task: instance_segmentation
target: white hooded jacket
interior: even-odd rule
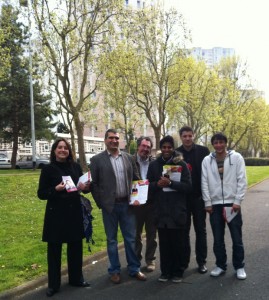
[[[241,206],[241,202],[244,198],[247,187],[247,181],[246,176],[245,163],[243,157],[237,152],[230,150],[225,158],[224,162],[224,166],[223,181],[221,179],[218,170],[215,153],[214,152],[205,157],[202,163],[202,195],[205,202],[205,207],[209,207],[213,205],[220,204],[229,204],[233,203]]]

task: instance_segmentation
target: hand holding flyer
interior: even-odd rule
[[[89,170],[88,172],[87,172],[80,177],[78,181],[77,186],[78,187],[80,183],[86,184],[87,183],[91,181],[91,175]]]
[[[62,179],[65,185],[66,191],[69,192],[77,191],[77,189],[71,177],[72,176],[62,176]]]
[[[148,194],[149,181],[147,179],[145,180],[132,181],[132,190],[130,200],[130,205],[138,205],[145,204],[147,200]]]
[[[178,165],[164,165],[163,167],[163,171],[162,175],[166,177],[170,178],[170,180],[180,182],[181,180],[181,178],[182,166]],[[169,187],[162,188],[164,192],[168,192],[175,191],[175,190]]]
[[[223,216],[226,222],[228,223],[232,221],[232,220],[238,213],[237,211],[235,212],[232,207],[223,207]]]

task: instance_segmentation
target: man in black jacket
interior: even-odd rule
[[[192,128],[188,126],[184,126],[179,131],[180,138],[183,144],[179,148],[175,149],[183,154],[183,159],[187,164],[191,173],[192,181],[192,193],[188,196],[187,207],[188,213],[187,224],[185,234],[185,243],[186,247],[185,252],[185,260],[184,267],[187,268],[190,261],[191,248],[190,245],[190,239],[191,217],[193,217],[193,223],[196,236],[195,249],[196,255],[196,259],[198,266],[198,272],[202,274],[207,272],[206,264],[207,252],[206,220],[206,212],[204,206],[204,202],[202,198],[201,187],[201,165],[204,158],[206,156],[210,153],[208,148],[194,143],[194,133]]]

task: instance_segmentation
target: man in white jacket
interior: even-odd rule
[[[214,240],[213,250],[216,258],[216,267],[212,270],[210,275],[216,277],[226,272],[227,266],[227,257],[224,238],[226,221],[229,228],[233,244],[233,256],[232,258],[233,266],[236,271],[236,275],[238,279],[245,279],[247,276],[244,269],[244,248],[242,238],[242,224],[241,203],[244,198],[247,186],[245,165],[243,157],[238,153],[233,150],[227,152],[227,137],[221,133],[217,133],[212,136],[211,141],[215,151],[203,159],[202,166],[202,193],[206,211],[210,214],[210,222],[213,234]]]

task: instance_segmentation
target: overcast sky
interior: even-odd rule
[[[264,91],[266,99],[269,103],[269,78],[268,74],[269,70],[269,19],[268,0],[175,0],[163,0],[167,7],[173,6],[183,15],[188,27],[192,32],[193,47],[211,48],[215,47],[234,48],[237,54],[243,61],[247,61],[249,67],[248,72],[257,88]]]

